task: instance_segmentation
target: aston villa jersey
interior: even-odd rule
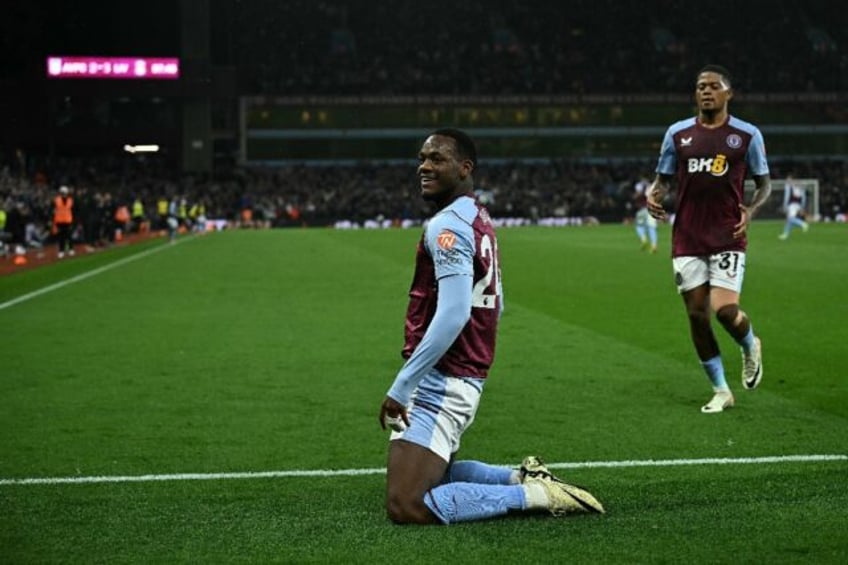
[[[747,176],[761,176],[769,173],[762,133],[753,125],[731,116],[724,124],[716,128],[703,127],[694,117],[671,125],[664,136],[656,173],[675,176],[677,183],[677,198],[676,213],[672,233],[672,256],[703,256],[725,251],[746,251],[747,238],[733,239],[734,226],[741,220],[740,206],[744,201],[744,182]]]
[[[438,279],[449,276],[473,276],[473,289],[471,318],[455,341],[436,365],[437,369],[455,376],[485,378],[494,358],[496,335],[502,297],[498,251],[494,228],[486,208],[470,196],[460,196],[428,222],[417,249],[415,272],[409,294],[410,298],[405,323],[405,344],[402,357],[408,358],[420,342],[433,319],[437,301]]]

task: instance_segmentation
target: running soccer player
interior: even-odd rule
[[[779,236],[779,239],[784,240],[789,238],[791,230],[795,227],[799,227],[806,233],[809,229],[809,224],[805,221],[803,217],[806,207],[806,203],[807,195],[805,190],[794,182],[794,178],[788,174],[784,190],[783,209],[786,215],[786,220],[783,231]]]
[[[467,460],[455,460],[462,434],[472,425],[494,355],[497,329],[503,305],[503,297],[497,238],[488,210],[474,198],[473,172],[478,162],[475,144],[465,132],[453,129],[439,129],[427,138],[420,149],[418,171],[422,198],[435,204],[438,211],[428,222],[418,246],[405,326],[404,363],[379,408],[379,422],[382,428],[391,427],[387,472],[386,508],[389,519],[398,524],[445,524],[490,518],[518,511],[548,511],[555,515],[585,512],[603,512],[603,507],[589,492],[556,479],[537,457],[526,457],[519,470]]]
[[[634,198],[636,211],[635,218],[635,229],[641,245],[641,250],[645,251],[648,250],[652,253],[657,253],[657,220],[650,215],[647,206],[647,197],[646,193],[650,184],[646,179],[642,178],[634,184]]]
[[[752,217],[768,197],[771,189],[764,140],[758,128],[729,114],[728,104],[733,95],[730,75],[723,66],[707,65],[698,73],[695,85],[697,116],[670,125],[663,139],[654,182],[648,192],[648,207],[653,217],[663,220],[667,216],[661,204],[674,176],[677,183],[676,217],[672,228],[672,255],[676,286],[683,299],[696,352],[713,388],[713,397],[700,409],[704,413],[719,413],[735,404],[735,399],[727,383],[718,343],[712,329],[711,312],[740,346],[743,354],[742,383],[745,389],[754,389],[760,384],[763,374],[761,340],[754,333],[749,317],[739,306],[746,262],[747,230]],[[756,187],[750,204],[744,204],[744,181],[749,172],[753,176]]]

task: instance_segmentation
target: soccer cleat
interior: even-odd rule
[[[548,510],[556,516],[572,513],[585,512],[604,513],[604,509],[601,503],[592,495],[581,487],[566,483],[551,473],[540,457],[534,456],[526,456],[523,461],[519,471],[522,484],[541,484],[548,498],[549,504]]]
[[[743,349],[743,361],[742,380],[744,388],[748,390],[752,390],[758,386],[762,380],[763,372],[761,344],[760,338],[755,337],[753,346],[750,352],[746,353]]]
[[[528,456],[525,457],[519,470],[521,483],[524,483],[527,478],[543,478],[561,482],[549,470],[542,460],[542,459],[536,456]]]
[[[783,240],[784,240],[788,239],[788,235],[786,233],[782,233],[778,236],[778,239]]]
[[[728,390],[726,391],[717,391],[709,402],[701,408],[701,412],[706,414],[719,413],[726,409],[734,406],[735,400],[732,393]]]
[[[548,501],[547,509],[552,515],[557,516],[580,513],[605,513],[602,505],[594,496],[584,489],[558,480],[554,480],[540,476],[535,477],[529,476],[525,480],[526,485],[530,486],[535,484],[540,486],[545,493]]]

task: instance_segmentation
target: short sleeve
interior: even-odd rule
[[[767,161],[764,139],[759,129],[756,129],[753,134],[746,157],[747,164],[750,171],[753,176],[761,176],[769,174],[769,169]]]
[[[656,170],[657,174],[668,175],[675,175],[677,164],[677,156],[671,127],[666,132],[662,142],[658,164]]]

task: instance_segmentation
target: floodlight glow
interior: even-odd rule
[[[159,145],[154,144],[144,145],[135,145],[125,144],[123,148],[126,152],[134,154],[135,153],[150,153],[159,151]]]

